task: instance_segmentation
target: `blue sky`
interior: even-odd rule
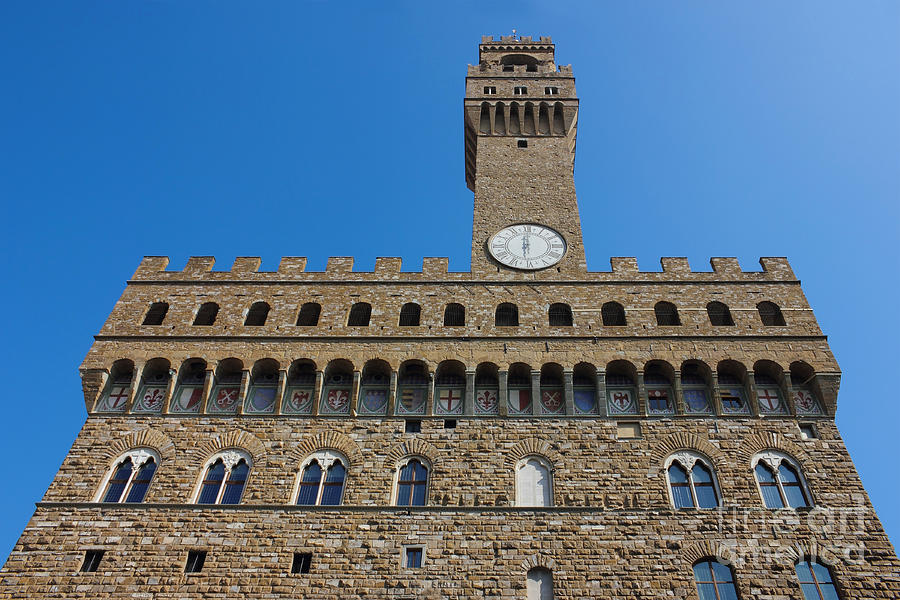
[[[6,558],[86,418],[77,368],[142,255],[168,255],[177,269],[192,255],[215,255],[225,270],[238,255],[262,255],[264,269],[274,269],[282,255],[308,255],[311,269],[323,268],[329,255],[354,255],[358,269],[371,269],[376,256],[402,256],[407,268],[418,269],[423,256],[449,256],[453,270],[468,269],[472,198],[464,183],[462,120],[465,66],[475,62],[481,34],[552,35],[559,63],[574,65],[581,102],[576,181],[590,269],[607,270],[610,256],[636,256],[643,270],[658,270],[660,256],[688,256],[694,268],[705,268],[710,256],[738,256],[744,268],[755,268],[759,256],[788,256],[844,371],[837,423],[892,541],[900,540],[899,404],[894,398],[897,281],[900,274],[900,3],[892,1],[626,2],[246,2],[40,2],[0,2],[0,194],[4,208],[0,239],[4,285],[2,367],[8,391],[0,438],[6,494],[0,495],[0,559]]]

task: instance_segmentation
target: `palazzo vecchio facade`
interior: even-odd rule
[[[283,258],[276,272],[259,272],[259,258],[238,258],[230,271],[213,271],[213,257],[193,257],[182,271],[167,270],[167,258],[145,257],[80,365],[87,421],[0,574],[0,598],[470,599],[682,598],[695,600],[900,598],[900,565],[835,426],[840,369],[786,258],[761,258],[758,271],[744,271],[734,258],[712,258],[710,271],[692,271],[685,258],[662,258],[662,271],[640,272],[634,258],[612,258],[609,272],[587,271],[573,176],[579,105],[571,66],[556,65],[551,38],[505,37],[482,39],[478,64],[468,67],[464,105],[465,179],[475,198],[470,272],[448,272],[447,258],[425,258],[420,272],[401,271],[400,258],[378,258],[372,273],[353,270],[353,258],[331,257],[324,272],[305,271],[306,258]]]

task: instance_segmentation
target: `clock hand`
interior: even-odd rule
[[[528,233],[526,233],[523,238],[523,242],[522,247],[523,251],[523,255],[527,257],[529,253],[530,246]]]

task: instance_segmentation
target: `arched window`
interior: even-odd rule
[[[571,308],[568,304],[562,303],[555,303],[550,305],[548,313],[549,321],[549,326],[573,326],[573,317]]]
[[[251,371],[250,384],[243,411],[248,414],[274,414],[279,378],[279,363],[273,359],[263,359],[256,362]]]
[[[465,326],[465,308],[463,305],[456,303],[450,303],[445,307],[443,325],[446,326]]]
[[[195,326],[212,326],[215,322],[219,309],[219,305],[213,302],[209,302],[201,305],[195,317],[193,324]]]
[[[526,593],[527,591],[527,600],[553,600],[554,595],[552,575],[551,571],[545,568],[540,567],[536,567],[529,570],[527,574]]]
[[[261,326],[265,325],[270,309],[269,305],[265,302],[254,302],[251,306],[247,314],[244,325],[247,326]]]
[[[736,361],[726,360],[720,362],[718,366],[718,385],[722,408],[722,412],[726,414],[749,414],[749,405],[746,399],[746,369],[743,364]]]
[[[139,390],[132,408],[132,412],[137,413],[155,414],[160,412],[164,403],[170,379],[170,364],[168,360],[163,358],[155,358],[147,362],[144,367]]]
[[[240,406],[240,397],[243,375],[243,364],[239,359],[229,358],[220,362],[215,372],[215,384],[209,399],[207,408],[208,412],[223,414],[235,414]]]
[[[534,413],[532,403],[532,383],[531,379],[532,371],[530,366],[523,363],[515,363],[509,367],[507,378],[507,388],[508,396],[507,413],[512,416],[531,415]]]
[[[726,305],[720,302],[715,301],[708,303],[707,308],[708,315],[711,325],[718,326],[733,326],[734,322],[729,309]]]
[[[321,309],[321,305],[314,302],[309,302],[302,305],[296,321],[297,326],[314,326],[318,325]]]
[[[712,466],[706,459],[695,453],[687,451],[681,451],[669,457],[666,468],[672,502],[675,508],[696,508],[707,509],[719,507],[720,497]]]
[[[197,495],[196,504],[239,504],[248,478],[251,464],[250,456],[242,451],[233,449],[224,451],[215,455],[207,462]]]
[[[597,414],[598,410],[597,393],[597,371],[595,366],[587,363],[580,363],[574,366],[573,379],[573,396],[575,412],[576,415]]]
[[[379,359],[368,360],[364,366],[360,384],[358,408],[359,413],[365,415],[385,415],[390,391],[391,367],[387,362]]]
[[[608,302],[602,305],[601,310],[602,324],[605,326],[624,326],[627,324],[624,309],[622,305],[616,302]]]
[[[714,558],[708,558],[695,563],[693,567],[695,582],[697,586],[698,595],[701,600],[737,600],[738,596],[734,584],[734,578],[731,568]]]
[[[767,301],[763,301],[756,305],[759,313],[760,318],[764,326],[785,326],[786,324],[780,307],[775,303]]]
[[[795,569],[803,594],[804,600],[838,600],[839,596],[833,581],[830,570],[825,566],[814,561],[805,560],[795,564]]]
[[[354,366],[350,362],[344,359],[330,361],[325,370],[323,390],[319,410],[319,414],[349,414],[350,408],[350,395],[352,390]]]
[[[398,468],[396,506],[422,506],[426,505],[429,469],[419,458],[412,458]]]
[[[501,303],[497,308],[495,314],[495,326],[519,326],[519,317],[517,305],[510,303]]]
[[[793,391],[793,401],[795,410],[798,415],[819,415],[823,414],[820,402],[821,398],[816,389],[816,375],[814,369],[806,363],[798,360],[790,365],[790,378]]]
[[[132,361],[127,359],[120,359],[113,363],[105,390],[95,406],[95,412],[124,412],[131,390],[132,381],[134,377],[134,365]]]
[[[630,362],[618,360],[608,364],[606,370],[607,408],[609,415],[633,415],[638,413],[638,406],[635,382],[636,369]]]
[[[397,399],[396,410],[397,414],[414,415],[425,415],[430,379],[427,367],[424,362],[412,360],[404,362],[400,367],[398,373]]]
[[[348,319],[348,326],[368,326],[370,322],[371,312],[371,307],[370,303],[360,302],[354,304],[351,308]]]
[[[176,388],[170,403],[170,413],[196,413],[202,410],[203,395],[207,372],[207,363],[202,359],[197,358],[187,360],[182,363]]]
[[[687,361],[682,364],[681,373],[682,392],[685,406],[685,412],[689,414],[711,414],[713,410],[709,398],[709,380],[712,374],[707,365],[694,361]]]
[[[557,415],[565,413],[563,370],[559,364],[553,363],[548,363],[542,366],[540,374],[540,393],[539,414],[550,415]]]
[[[530,456],[521,460],[516,467],[516,506],[531,507],[553,506],[552,493],[552,472],[549,463],[543,458],[536,456]]]
[[[440,362],[436,370],[434,398],[434,415],[458,416],[463,414],[463,405],[466,389],[466,379],[465,366],[459,361],[448,360]]]
[[[142,324],[156,326],[162,324],[169,308],[168,302],[153,302],[146,314]]]
[[[811,505],[809,494],[798,465],[786,455],[773,451],[767,451],[756,455],[753,459],[752,464],[764,505],[768,508],[776,509],[787,507],[794,508],[807,507]]]
[[[283,414],[311,414],[316,390],[316,366],[311,360],[301,359],[294,362],[288,370],[286,389],[281,410]]]
[[[477,366],[475,377],[475,400],[474,412],[478,415],[497,415],[499,411],[499,386],[498,367],[492,363],[482,363]]]
[[[420,322],[421,308],[419,304],[415,303],[407,303],[402,306],[399,319],[399,326],[419,326]]]
[[[119,457],[107,477],[98,501],[116,503],[122,502],[131,503],[138,503],[143,502],[159,463],[159,457],[154,451],[147,449],[134,449]]]
[[[323,450],[316,453],[307,458],[300,472],[296,504],[301,505],[340,505],[342,501],[346,474],[346,459],[335,452],[328,450]]]
[[[681,323],[677,308],[675,305],[669,302],[661,301],[655,305],[654,310],[658,326],[680,326]]]
[[[763,360],[754,364],[754,380],[756,385],[757,403],[760,414],[766,415],[773,414],[786,414],[787,410],[781,383],[779,381],[783,379],[783,372],[781,367],[771,361]]]
[[[652,415],[667,415],[674,414],[675,408],[673,385],[674,371],[670,365],[663,361],[650,361],[645,368],[644,380],[648,403],[648,413]]]

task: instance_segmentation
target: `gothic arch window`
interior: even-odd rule
[[[428,464],[422,459],[418,457],[411,457],[399,464],[396,475],[396,497],[395,506],[426,506],[430,471]]]
[[[341,505],[345,486],[347,459],[337,452],[330,450],[321,450],[308,457],[303,464],[297,480],[296,505],[325,505],[332,506]]]
[[[720,302],[714,301],[707,304],[707,311],[711,326],[733,326],[734,322],[728,306]]]
[[[369,326],[371,315],[371,304],[363,302],[359,302],[352,305],[348,318],[347,326]]]
[[[798,464],[791,457],[779,452],[770,450],[755,455],[751,463],[764,505],[768,508],[775,509],[787,507],[792,508],[811,507],[811,496]]]
[[[553,505],[552,470],[550,463],[542,457],[534,455],[525,457],[516,464],[516,506],[527,507],[545,507]]]
[[[662,301],[655,305],[654,310],[658,326],[681,326],[681,323],[677,308],[673,303]]]
[[[318,325],[321,311],[321,305],[314,302],[309,302],[302,305],[298,315],[296,325],[299,326],[314,326]]]
[[[542,567],[536,567],[529,570],[527,574],[526,586],[527,600],[553,600],[554,594],[552,574],[550,570]]]
[[[622,305],[617,302],[608,302],[602,305],[601,310],[602,325],[607,326],[625,326],[627,323],[624,309]]]
[[[443,325],[446,326],[465,326],[465,308],[463,305],[456,303],[450,303],[445,307]]]
[[[805,559],[794,566],[801,588],[804,600],[839,600],[839,596],[829,568],[813,560]]]
[[[169,304],[165,302],[153,302],[145,315],[145,316],[142,324],[156,326],[162,324],[169,309]]]
[[[562,303],[555,303],[550,305],[548,312],[549,324],[551,326],[573,326],[573,317],[571,308],[568,304]]]
[[[717,559],[710,556],[694,564],[693,569],[695,582],[697,587],[698,595],[701,600],[737,600],[737,594],[734,583],[734,578],[731,568]]]
[[[707,459],[694,452],[684,450],[672,454],[666,461],[666,471],[672,504],[676,509],[687,508],[711,509],[719,506],[721,497],[712,465]]]
[[[759,313],[760,318],[764,326],[785,326],[786,324],[782,311],[778,305],[769,301],[763,301],[756,305]]]
[[[509,303],[501,303],[497,308],[495,314],[495,326],[519,326],[519,317],[518,308],[515,304]]]
[[[145,448],[136,448],[129,451],[117,459],[105,477],[98,496],[98,501],[114,503],[141,503],[145,498],[160,460],[158,455],[155,451]]]
[[[244,325],[247,326],[264,326],[266,322],[271,307],[265,302],[260,301],[252,304],[247,314]]]
[[[420,326],[421,308],[419,304],[410,302],[412,303],[406,303],[402,306],[399,319],[399,326]]]
[[[193,324],[195,326],[211,326],[215,323],[219,309],[218,303],[208,302],[201,305],[195,317]]]
[[[198,487],[195,503],[200,504],[239,504],[244,491],[252,463],[251,457],[244,451],[236,449],[229,449],[218,453],[209,459],[204,467],[202,478]]]

